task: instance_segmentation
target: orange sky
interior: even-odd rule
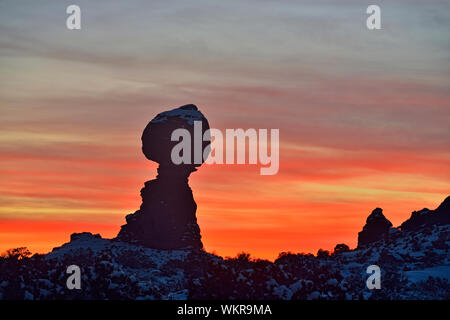
[[[344,242],[353,247],[367,215],[377,206],[382,207],[387,217],[397,226],[408,217],[411,211],[424,207],[435,208],[445,196],[446,182],[440,179],[439,168],[448,168],[448,162],[428,156],[405,155],[405,162],[395,158],[401,156],[395,153],[370,153],[369,160],[346,151],[305,149],[299,153],[299,159],[280,159],[280,174],[273,176],[260,176],[258,166],[204,165],[191,176],[190,182],[198,207],[197,215],[206,249],[224,255],[233,256],[244,249],[255,256],[273,259],[281,251],[316,252],[318,248],[332,249],[337,242]],[[67,241],[72,232],[88,231],[101,234],[105,237],[114,237],[123,223],[125,215],[138,209],[140,202],[139,191],[145,179],[154,178],[156,166],[144,159],[139,150],[139,144],[135,143],[136,161],[106,159],[102,160],[76,159],[45,159],[20,156],[1,159],[9,167],[0,171],[1,175],[9,178],[1,180],[0,187],[2,198],[0,233],[1,250],[19,246],[27,246],[34,252],[45,252]],[[422,184],[424,174],[435,183]],[[414,174],[420,169],[422,174]]]
[[[282,0],[252,6],[251,1],[230,1],[214,4],[200,0],[195,3],[155,1],[142,3],[111,1],[108,6],[80,0],[85,26],[79,31],[67,31],[64,22],[65,9],[50,1],[43,1],[39,8],[23,3],[16,3],[0,10],[0,192],[0,252],[12,247],[27,246],[32,252],[45,252],[68,241],[70,233],[87,231],[113,238],[125,222],[125,215],[138,209],[141,201],[139,193],[145,181],[155,177],[156,165],[145,159],[140,149],[140,137],[146,124],[159,112],[188,103],[196,104],[214,128],[275,128],[280,130],[280,170],[276,176],[259,176],[259,165],[205,165],[191,175],[190,182],[198,208],[197,215],[206,249],[230,257],[244,250],[255,256],[273,259],[282,251],[315,252],[320,248],[330,249],[342,241],[353,248],[367,216],[375,207],[380,207],[396,227],[414,210],[437,207],[450,191],[450,82],[448,35],[450,7],[445,3],[408,2],[407,10],[401,1],[381,2],[386,18],[382,31],[368,32],[364,22],[365,9],[355,1],[344,1],[337,6],[331,1],[295,3]]]

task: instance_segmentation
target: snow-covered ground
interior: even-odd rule
[[[70,241],[46,255],[37,255],[29,259],[12,261],[5,259],[0,261],[0,298],[33,299],[450,299],[450,240],[449,225],[422,228],[414,232],[409,232],[391,229],[389,240],[382,240],[365,248],[319,257],[311,255],[285,253],[274,262],[250,259],[245,255],[231,259],[226,259],[198,250],[158,250],[107,239],[89,233],[73,234]],[[378,265],[381,270],[381,290],[369,290],[366,285],[368,265]],[[81,270],[81,290],[69,290],[66,285],[68,275],[66,271],[69,265],[78,265]]]

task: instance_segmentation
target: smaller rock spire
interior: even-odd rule
[[[392,226],[392,224],[383,214],[381,208],[375,208],[372,212],[366,219],[366,223],[362,231],[358,233],[358,248],[362,247],[374,242],[387,238],[389,230]]]

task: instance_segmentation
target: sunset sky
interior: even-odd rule
[[[381,207],[386,217],[396,226],[409,217],[412,210],[437,207],[450,192],[450,1],[375,1],[381,7],[382,29],[370,31],[366,27],[366,7],[373,2],[353,1],[228,0],[74,1],[8,1],[0,1],[0,251],[25,245],[33,252],[46,252],[68,241],[71,233],[87,231],[111,238],[116,236],[127,215],[139,209],[141,201],[139,193],[145,182],[156,176],[156,164],[146,160],[141,151],[141,134],[146,125],[157,113],[188,103],[196,104],[214,128],[275,128],[280,130],[280,169],[276,176],[260,176],[258,165],[204,165],[189,178],[198,207],[197,216],[206,249],[228,257],[245,250],[255,257],[274,259],[280,251],[315,252],[320,248],[332,250],[338,242],[354,247],[367,215],[376,207]],[[82,30],[66,29],[66,6],[77,3],[81,8]]]

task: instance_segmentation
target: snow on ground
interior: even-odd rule
[[[404,273],[410,281],[415,283],[421,281],[425,281],[430,277],[435,277],[449,280],[450,282],[450,265],[445,265],[447,266],[439,266],[418,270],[407,271]]]
[[[429,227],[415,232],[393,231],[389,240],[382,240],[367,247],[323,257],[299,254],[280,255],[276,262],[247,260],[243,258],[226,259],[198,250],[158,250],[108,239],[87,232],[72,235],[70,242],[54,249],[49,254],[32,258],[17,267],[14,261],[2,261],[4,268],[0,274],[0,298],[9,298],[13,288],[20,288],[17,299],[174,299],[178,300],[191,299],[381,299],[450,299],[450,244],[449,233],[450,225]],[[71,264],[80,265],[83,290],[77,292],[66,290],[67,268]],[[382,290],[370,290],[366,287],[367,267],[373,264],[378,265],[382,273]]]

